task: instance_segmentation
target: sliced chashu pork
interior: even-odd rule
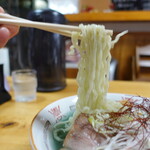
[[[70,150],[96,150],[101,144],[103,145],[106,141],[106,137],[102,134],[99,133],[94,130],[92,126],[89,122],[88,119],[88,115],[82,113],[82,114],[79,115],[75,121],[73,126],[69,132],[66,137],[63,146],[65,147],[61,150],[69,149]]]

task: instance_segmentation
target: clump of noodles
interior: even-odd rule
[[[61,132],[67,132],[70,128],[78,114],[83,113],[92,114],[90,115],[96,114],[100,114],[104,112],[113,111],[117,111],[121,106],[121,104],[117,102],[113,101],[107,101],[106,96],[108,91],[109,83],[109,72],[111,57],[110,50],[119,39],[122,36],[128,32],[126,31],[121,33],[116,36],[115,40],[112,40],[112,34],[107,32],[107,31],[103,25],[94,25],[96,24],[88,25],[82,25],[82,24],[78,27],[81,29],[81,33],[77,32],[73,32],[72,35],[72,41],[73,45],[71,48],[73,53],[74,48],[78,49],[80,53],[81,58],[78,65],[78,69],[79,69],[77,77],[78,86],[78,90],[77,97],[78,95],[78,100],[76,104],[76,110],[73,117],[66,123],[67,122],[61,122],[56,124],[54,128],[54,136],[57,141],[63,141],[63,138],[59,136],[60,131]],[[93,122],[91,120],[91,125],[95,120],[94,119]]]
[[[94,24],[90,25],[86,25],[86,26],[81,24],[79,27],[81,30],[81,34],[75,31],[72,35],[72,39],[73,47],[79,50],[81,57],[78,67],[79,69],[77,77],[78,87],[78,101],[76,105],[76,112],[82,113],[92,113],[96,110],[109,110],[111,111],[113,107],[108,104],[106,99],[106,95],[108,91],[109,83],[109,72],[111,57],[110,50],[119,39],[119,37],[125,34],[127,32],[124,32],[118,35],[114,41],[112,41],[112,38],[103,25],[96,25]],[[110,103],[115,103],[114,106],[116,105],[115,101]]]

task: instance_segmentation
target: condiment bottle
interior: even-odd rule
[[[0,64],[0,104],[1,104],[11,99],[11,97],[7,90],[5,89],[4,82],[4,77],[3,64]]]

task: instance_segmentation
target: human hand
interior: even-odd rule
[[[5,46],[9,39],[10,39],[16,35],[19,31],[19,27],[15,26],[7,25],[0,24],[0,48]],[[4,13],[4,11],[2,7],[0,7],[0,13]]]

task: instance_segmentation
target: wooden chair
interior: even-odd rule
[[[135,53],[135,58],[133,55],[132,62],[133,78],[133,80],[146,81],[150,81],[150,46],[146,46],[144,47],[137,47]]]

